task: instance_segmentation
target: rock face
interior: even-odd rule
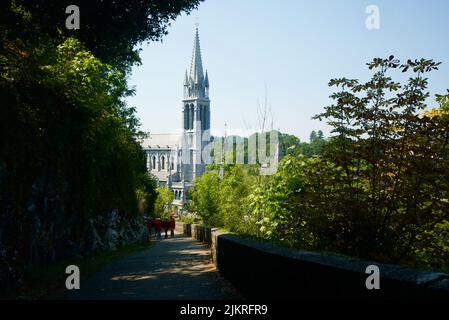
[[[44,264],[67,258],[81,256],[107,250],[115,250],[121,246],[141,242],[148,238],[148,232],[142,216],[126,217],[116,209],[90,217],[82,217],[76,214],[68,214],[64,204],[65,189],[64,184],[48,177],[37,179],[34,183],[23,211],[13,210],[12,205],[13,193],[6,189],[4,182],[7,178],[7,173],[0,163],[0,291],[20,287],[24,281],[24,275],[28,268],[37,264]]]
[[[148,231],[142,219],[140,218],[125,219],[120,216],[118,210],[113,210],[104,216],[98,216],[94,219],[92,219],[87,233],[86,244],[88,251],[92,252],[110,250],[115,250],[121,246],[141,242],[148,238]]]

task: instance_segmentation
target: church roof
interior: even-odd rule
[[[143,140],[142,145],[143,149],[176,149],[177,147],[181,147],[182,136],[183,135],[174,133],[175,134],[151,134],[148,138]]]
[[[151,174],[155,176],[158,181],[163,182],[167,182],[170,174],[168,171],[162,170],[164,171],[151,171]]]

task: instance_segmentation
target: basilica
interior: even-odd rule
[[[202,151],[210,142],[210,114],[209,81],[207,71],[203,73],[203,70],[198,29],[196,27],[190,71],[186,71],[183,85],[184,89],[182,108],[181,124],[179,133],[163,134],[150,134],[149,138],[143,140],[142,145],[147,158],[147,168],[157,179],[159,186],[167,186],[174,194],[173,204],[179,209],[187,200],[187,190],[191,188],[195,177],[199,176],[205,171],[205,165],[202,159]]]

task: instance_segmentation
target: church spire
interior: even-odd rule
[[[186,69],[185,73],[184,86],[187,86],[189,83],[188,74]]]
[[[205,84],[205,87],[209,87],[209,82],[207,70],[206,69],[205,78],[205,82],[204,80]]]
[[[191,64],[190,75],[190,76],[194,83],[199,84],[203,81],[204,76],[203,71],[201,55],[200,42],[199,37],[198,28],[197,26],[195,35],[193,51]]]

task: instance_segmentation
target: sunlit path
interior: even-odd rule
[[[163,239],[148,249],[132,255],[126,258],[110,264],[86,280],[81,277],[81,289],[70,292],[64,297],[70,299],[233,299],[240,297],[233,287],[220,276],[210,258],[210,250],[203,244],[177,233],[175,238]]]

